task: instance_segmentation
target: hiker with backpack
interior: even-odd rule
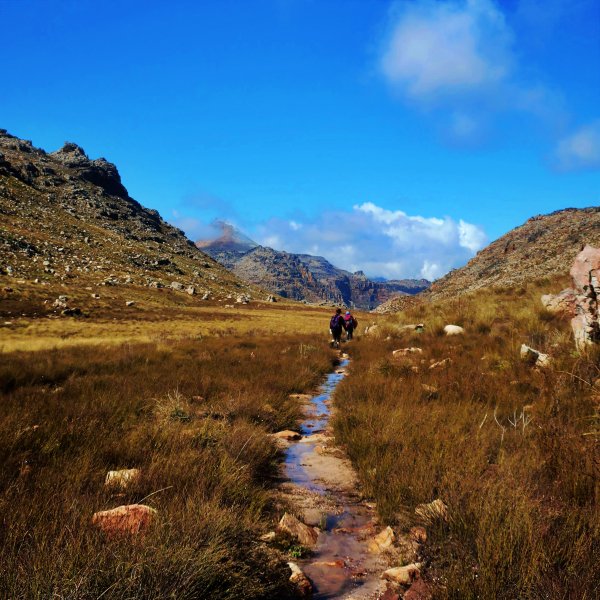
[[[333,339],[332,346],[339,348],[340,345],[342,332],[344,328],[344,319],[341,314],[341,309],[337,307],[335,314],[331,317],[330,322],[330,331]]]
[[[351,311],[346,311],[344,318],[344,328],[346,331],[346,340],[349,341],[353,339],[353,333],[354,329],[358,326],[358,322],[350,312]]]

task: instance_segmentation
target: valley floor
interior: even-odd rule
[[[260,541],[287,510],[302,516],[295,502],[279,493],[281,450],[271,433],[298,427],[304,410],[300,394],[312,393],[340,358],[327,346],[328,311],[289,304],[174,306],[141,290],[130,308],[110,289],[96,306],[79,299],[86,317],[69,318],[39,313],[40,299],[33,288],[2,304],[0,387],[0,502],[3,524],[0,534],[0,598],[290,598],[297,594],[286,563],[307,552],[297,540],[278,535],[273,543]],[[347,452],[358,475],[358,498],[376,512],[372,536],[390,525],[396,539],[383,554],[392,567],[404,563],[401,546],[417,525],[425,529],[410,559],[420,563],[423,598],[590,599],[598,597],[600,576],[599,455],[600,353],[576,354],[566,323],[542,310],[538,295],[559,289],[547,282],[518,289],[482,293],[385,317],[359,314],[359,339],[343,347],[352,356],[347,375],[335,391],[332,446]],[[92,525],[93,513],[129,504],[146,504],[157,511],[149,527],[134,539],[107,534]],[[518,354],[522,342],[552,355],[552,365],[544,370],[523,362]],[[108,470],[140,469],[130,486],[105,486]],[[390,581],[388,597],[405,595],[407,587]],[[444,324],[462,325],[463,335],[444,336]],[[424,322],[423,333],[404,326]],[[434,500],[437,511],[422,510]]]

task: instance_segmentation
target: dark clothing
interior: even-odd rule
[[[353,337],[353,332],[356,326],[357,322],[352,315],[349,314],[344,316],[344,329],[346,330],[347,340],[351,340]]]

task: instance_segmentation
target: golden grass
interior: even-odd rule
[[[590,599],[597,597],[600,578],[600,461],[598,452],[600,391],[593,383],[600,378],[600,353],[576,354],[567,324],[542,310],[538,295],[561,288],[547,282],[515,290],[485,291],[453,301],[422,306],[380,322],[378,339],[362,339],[349,350],[353,357],[350,375],[338,388],[335,423],[336,437],[346,445],[367,493],[375,498],[383,520],[402,529],[416,523],[415,505],[439,498],[449,505],[450,522],[430,526],[426,557],[429,572],[437,581],[437,598]],[[519,360],[521,342],[553,355],[552,368],[537,370]],[[392,358],[393,349],[420,346],[424,353],[407,359]],[[465,336],[445,337],[441,328],[449,323],[465,326]],[[400,324],[425,322],[425,334],[400,332]],[[446,358],[453,360],[447,368],[429,369],[430,363]]]

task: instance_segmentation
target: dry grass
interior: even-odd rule
[[[420,307],[382,323],[378,340],[365,338],[352,346],[351,374],[337,391],[336,434],[347,448],[368,494],[375,498],[384,521],[404,528],[415,523],[414,506],[440,497],[449,506],[450,522],[431,526],[427,548],[430,573],[440,578],[437,593],[439,598],[597,599],[600,577],[599,455],[598,451],[600,390],[592,385],[600,376],[600,353],[579,356],[574,350],[567,325],[541,309],[539,294],[561,288],[547,283],[520,289],[481,293],[452,302]],[[554,356],[552,369],[536,370],[519,360],[519,346],[523,342]],[[392,349],[418,345],[425,352],[408,360],[392,358]],[[442,327],[448,322],[465,326],[466,336],[444,337]],[[426,322],[426,333],[398,333],[402,323]],[[430,362],[450,357],[453,363],[447,368],[429,370]]]
[[[5,354],[0,367],[0,460],[3,466],[0,476],[0,564],[0,598],[288,598],[288,571],[284,561],[256,539],[272,521],[271,490],[278,455],[267,433],[296,423],[300,407],[288,394],[309,391],[332,366],[333,356],[324,343],[316,347],[312,337],[297,335],[293,339],[238,336],[173,342],[73,348]],[[108,540],[89,525],[94,511],[142,501],[158,509],[159,518],[145,537],[135,542]],[[104,477],[109,469],[140,467],[142,479],[121,494],[103,488]]]

